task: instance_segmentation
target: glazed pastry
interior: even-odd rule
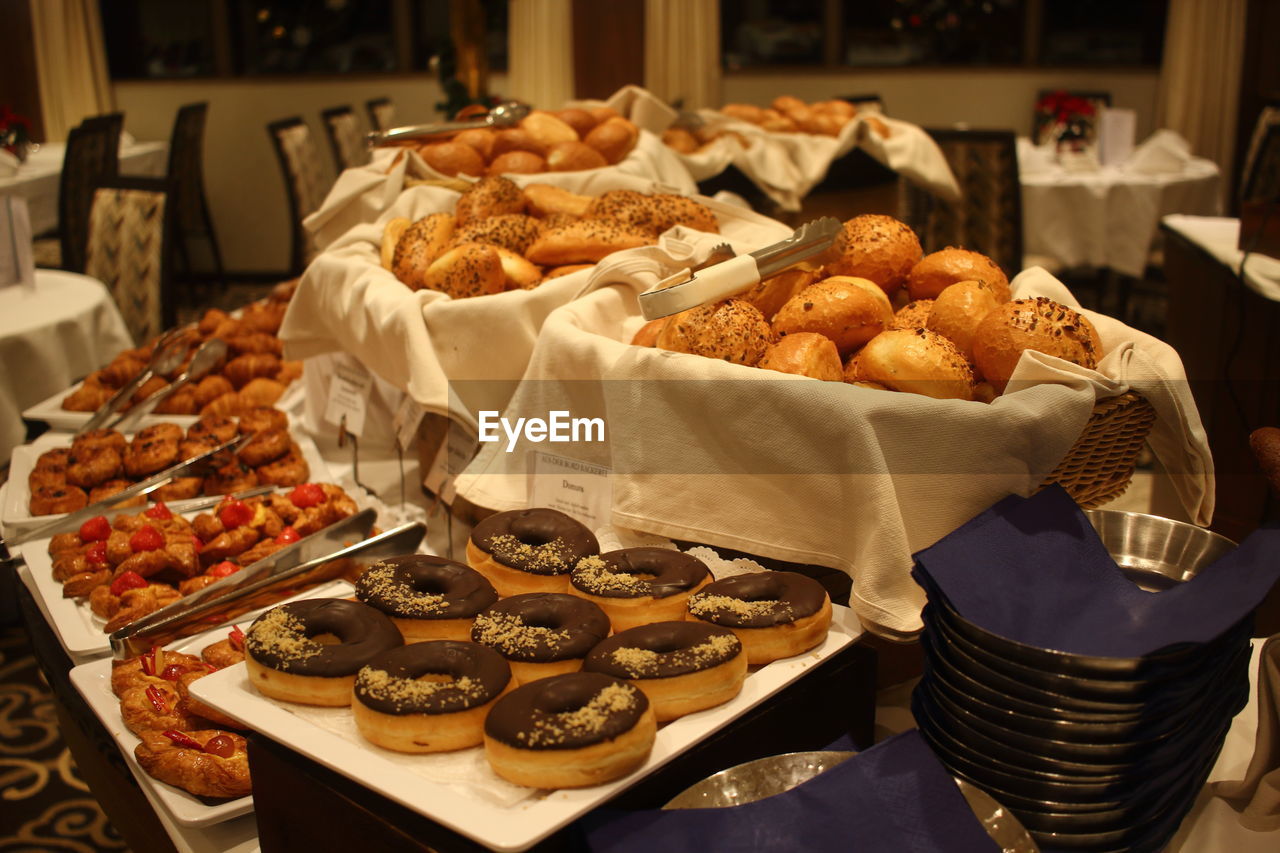
[[[152,683],[126,689],[121,698],[120,709],[123,722],[128,729],[135,734],[150,731],[170,729],[187,730],[199,728],[207,724],[203,720],[187,711],[182,705],[182,698],[174,684],[162,679]]]
[[[206,442],[215,446],[222,444],[234,438],[237,433],[237,424],[233,418],[221,415],[203,415],[199,420],[188,428],[186,436],[189,440]]]
[[[229,633],[227,637],[204,648],[201,653],[202,660],[220,669],[237,664],[244,660],[244,634],[239,627],[234,627]]]
[[[246,434],[275,429],[288,430],[288,417],[283,411],[270,407],[254,407],[245,410],[239,419],[238,431],[242,434]]]
[[[368,568],[357,581],[355,592],[357,599],[387,614],[409,643],[427,640],[469,640],[476,615],[496,602],[499,596],[486,578],[466,565],[438,557],[423,555],[410,555],[385,559]]]
[[[291,441],[288,452],[274,461],[259,466],[256,470],[257,478],[260,483],[281,486],[295,486],[306,482],[310,475],[309,466],[302,454],[300,448],[296,443]]]
[[[238,453],[239,458],[242,462],[251,467],[257,467],[278,459],[288,453],[293,445],[288,432],[282,429],[270,429],[255,433]]]
[[[599,553],[598,542],[590,530],[569,516],[554,509],[537,508],[497,513],[483,520],[474,527],[467,546],[467,562],[490,581],[501,597],[527,592],[567,592],[569,584],[569,573],[581,558]]]
[[[71,512],[88,506],[88,496],[83,490],[70,484],[60,485],[42,485],[32,491],[29,503],[29,511],[34,516]]]
[[[689,597],[714,579],[704,563],[691,555],[670,548],[640,547],[613,551],[580,559],[571,574],[570,593],[584,598],[600,607],[608,616],[614,633],[649,623],[683,619]]]
[[[163,732],[145,731],[139,735],[141,741],[133,752],[139,764],[148,774],[161,781],[181,788],[197,796],[228,798],[247,796],[252,792],[247,757],[245,739],[240,735],[215,729],[184,732],[167,730]]]
[[[729,577],[712,583],[691,597],[688,607],[689,619],[702,621],[728,628],[738,636],[746,650],[749,664],[764,664],[782,658],[794,656],[817,646],[825,640],[830,625],[832,613],[830,600],[821,583],[799,573],[766,571]]]
[[[609,618],[598,606],[580,597],[557,593],[526,593],[502,599],[477,616],[471,631],[471,640],[494,648],[509,662],[516,681],[523,684],[552,675],[579,670],[587,653],[610,632]]]
[[[164,437],[144,438],[140,432],[124,453],[123,465],[126,476],[137,479],[142,479],[169,467],[179,461],[179,445],[177,439]]]

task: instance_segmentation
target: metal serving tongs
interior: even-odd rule
[[[791,236],[779,242],[747,254],[732,256],[718,263],[683,269],[661,281],[652,289],[638,296],[641,310],[646,320],[653,320],[733,296],[786,269],[816,256],[830,248],[843,225],[833,217],[823,217],[800,226]],[[711,260],[723,247],[718,247]]]
[[[273,603],[311,586],[343,576],[351,577],[378,560],[415,552],[426,533],[426,525],[420,522],[409,523],[369,538],[376,515],[373,509],[367,509],[323,529],[141,619],[110,635],[109,639],[115,658],[129,657],[232,620],[244,613]]]
[[[181,365],[190,347],[189,333],[193,330],[194,326],[184,326],[169,330],[156,343],[149,363],[136,377],[121,388],[77,431],[77,435],[99,428],[128,402],[138,390],[153,376],[166,376]]]
[[[140,420],[184,386],[203,377],[223,361],[229,347],[221,338],[210,338],[200,345],[194,354],[186,370],[165,387],[158,390],[120,416],[110,425],[122,432],[130,432]]]
[[[253,435],[241,435],[183,462],[174,465],[113,495],[40,526],[19,532],[5,540],[6,546],[18,545],[28,541],[76,529],[85,521],[100,514],[123,502],[139,496],[146,495],[200,467],[220,453],[236,451],[251,439]]]
[[[365,136],[369,146],[375,146],[388,142],[409,139],[427,138],[474,128],[496,128],[513,127],[531,112],[531,107],[527,104],[517,101],[506,101],[496,105],[482,118],[472,121],[458,121],[397,127],[382,131],[371,132]]]

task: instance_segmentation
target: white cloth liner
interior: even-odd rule
[[[598,286],[589,269],[552,280],[532,289],[457,300],[431,290],[412,291],[380,265],[380,244],[385,222],[400,215],[415,221],[433,212],[453,211],[460,193],[439,187],[418,185],[403,192],[373,221],[351,227],[307,268],[279,331],[289,359],[306,358],[337,351],[348,352],[386,381],[407,392],[428,411],[452,417],[476,432],[475,412],[504,409],[516,382],[523,376],[541,324],[551,311]],[[727,240],[745,252],[789,236],[791,228],[734,205],[697,197],[717,213],[723,234],[701,235],[717,243]],[[655,181],[611,170],[596,170],[592,173],[576,173],[574,190],[593,195],[612,189],[656,190]],[[512,176],[518,184],[537,183],[554,175]],[[368,216],[366,204],[377,192],[371,189],[353,204]],[[634,257],[646,257],[643,248]]]
[[[1164,343],[1102,315],[1085,312],[1099,330],[1107,355],[1095,372],[1040,354],[1027,354],[1020,363],[1008,392],[990,405],[852,387],[626,344],[642,322],[636,296],[683,260],[662,264],[656,249],[616,254],[595,273],[593,293],[552,313],[545,322],[522,383],[505,411],[506,418],[545,417],[550,405],[564,407],[563,380],[575,380],[572,407],[601,407],[609,445],[543,445],[520,439],[509,454],[504,443],[486,443],[456,483],[458,495],[495,511],[523,508],[527,501],[526,457],[530,451],[546,451],[612,467],[613,523],[622,527],[794,562],[835,567],[853,577],[852,605],[861,620],[883,635],[901,638],[919,631],[923,593],[909,576],[912,555],[1009,493],[1031,494],[1080,436],[1096,402],[1134,388],[1155,407],[1159,416],[1150,440],[1192,519],[1206,524],[1212,516],[1212,458],[1177,354]],[[1066,287],[1037,267],[1014,279],[1015,296],[1043,295],[1077,307]],[[712,243],[704,238],[695,250],[705,255]]]

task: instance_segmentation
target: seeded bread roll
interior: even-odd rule
[[[576,217],[583,217],[593,201],[591,197],[575,193],[557,186],[536,183],[524,186],[523,192],[527,200],[530,213],[538,217],[546,217],[558,214],[566,214]]]
[[[396,217],[385,223],[380,252],[381,265],[386,269],[391,270],[397,244],[404,231],[412,224],[409,219],[402,217]]]
[[[924,257],[911,269],[907,278],[907,286],[912,299],[936,298],[946,287],[959,282],[972,280],[986,283],[1000,302],[1008,302],[1011,296],[1007,278],[998,265],[988,257],[978,252],[953,247],[949,247]]]
[[[462,193],[456,204],[455,215],[458,227],[494,216],[525,213],[527,209],[527,201],[519,186],[507,178],[499,176],[489,176],[478,181]]]
[[[495,156],[484,173],[489,176],[495,176],[505,174],[539,174],[546,171],[546,162],[543,157],[532,152],[521,150],[513,150]]]
[[[636,332],[631,341],[632,345],[647,347],[655,347],[657,344],[657,339],[668,319],[667,317],[663,317],[647,322]]]
[[[502,292],[506,287],[506,277],[499,254],[494,247],[476,243],[468,243],[450,249],[433,262],[423,278],[423,287],[445,293],[454,298],[464,298]]]
[[[777,337],[757,308],[740,299],[730,299],[720,303],[701,306],[671,317],[659,335],[657,344],[659,348],[695,354],[749,366],[756,365]]]
[[[927,299],[925,300],[915,300],[902,307],[895,313],[893,321],[890,326],[891,329],[906,329],[911,330],[927,327],[927,321],[935,300]]]
[[[660,233],[676,225],[684,225],[693,229],[709,233],[719,233],[718,221],[714,213],[704,205],[692,198],[673,194],[656,194],[653,198],[658,212]]]
[[[544,231],[525,253],[527,258],[534,263],[546,266],[598,262],[613,252],[650,244],[652,240],[647,234],[631,231],[611,222],[592,220],[581,220],[563,227]]]
[[[696,136],[686,128],[671,127],[663,131],[662,138],[663,143],[680,153],[693,154],[700,146]]]
[[[846,276],[833,276],[804,288],[778,311],[773,323],[774,332],[788,336],[797,332],[815,332],[832,340],[843,358],[887,328],[893,319],[893,310],[885,293],[873,282],[866,279]]]
[[[797,269],[790,269],[760,282],[751,289],[741,294],[741,298],[756,306],[770,322],[782,307],[801,290],[817,281],[820,275],[812,271]]]
[[[970,365],[951,342],[938,333],[923,329],[913,331],[903,330],[886,331],[872,339],[857,355],[856,379],[878,383],[893,390],[920,394],[938,399],[973,400],[974,373]]]
[[[616,164],[628,155],[638,140],[639,132],[637,126],[620,115],[603,121],[590,131],[583,140],[586,144],[600,152],[610,164]]]
[[[425,278],[428,268],[444,251],[451,239],[455,228],[454,215],[447,213],[434,213],[406,227],[396,244],[393,255],[391,269],[398,279],[414,291],[426,287]]]
[[[823,257],[828,275],[844,275],[865,278],[874,282],[890,294],[905,283],[909,272],[921,259],[922,251],[918,238],[908,225],[890,216],[868,214],[855,217],[845,222],[832,247]]]
[[[973,338],[974,361],[980,373],[1001,394],[1025,350],[1034,350],[1063,359],[1086,368],[1095,369],[1103,354],[1101,342],[1094,327],[1083,315],[1046,297],[1037,297],[1004,303],[986,316],[978,326]]]
[[[516,253],[524,253],[542,232],[543,227],[540,221],[526,214],[518,213],[508,213],[471,219],[456,230],[451,245],[458,245],[465,242],[475,242],[502,247]]]
[[[493,246],[499,258],[505,278],[506,289],[531,289],[535,287],[543,280],[542,269],[521,255],[500,246]]]
[[[998,308],[1001,302],[992,288],[983,282],[967,281],[950,285],[941,292],[935,301],[927,319],[926,328],[938,332],[953,342],[964,356],[972,362],[973,356],[972,338],[979,324],[990,312]]]
[[[822,334],[810,332],[797,332],[783,337],[767,349],[757,366],[761,368],[800,375],[827,381],[842,381],[843,370],[838,351],[834,343]]]

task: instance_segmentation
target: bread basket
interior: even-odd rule
[[[1120,395],[1098,401],[1080,436],[1067,454],[1041,486],[1057,483],[1084,509],[1099,507],[1124,493],[1131,481],[1137,459],[1156,418],[1154,408],[1142,397],[1131,390]]]

